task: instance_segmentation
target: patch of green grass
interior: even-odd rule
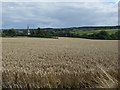
[[[97,32],[99,32],[94,30],[90,31],[86,30],[87,31],[80,30],[82,31],[77,31],[71,33],[82,35],[85,34],[89,35]]]
[[[91,31],[87,30],[86,31],[84,30],[78,30],[80,31],[75,31],[70,33],[82,35],[85,34],[89,35],[95,33],[99,33],[101,31],[95,30],[89,30]],[[105,31],[108,32],[110,35],[115,33],[119,30],[112,30],[110,31]],[[103,29],[103,31],[104,31],[104,30]]]
[[[111,31],[107,31],[110,35],[115,33],[119,30],[113,30]]]

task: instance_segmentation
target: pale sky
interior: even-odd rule
[[[1,15],[2,13],[2,28],[26,28],[28,24],[31,28],[44,27],[75,27],[86,26],[90,26],[113,25],[117,25],[118,23],[118,5],[117,1],[119,0],[92,0],[90,1],[92,2],[85,2],[90,0],[85,0],[86,1],[80,0],[78,1],[80,2],[70,2],[70,0],[65,2],[58,2],[58,0],[50,2],[45,1],[43,2],[40,0],[40,2],[37,1],[39,0],[34,0],[34,2],[32,2],[32,0],[28,2],[29,1],[23,2],[19,2],[16,0],[12,0],[12,2],[7,2],[11,0],[4,0],[4,2],[2,2],[2,7],[1,5],[2,11],[0,10]],[[79,0],[75,0],[77,1]]]

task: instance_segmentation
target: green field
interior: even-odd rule
[[[99,33],[101,31],[105,31],[109,33],[110,35],[115,33],[119,30],[79,30],[71,32],[72,33],[81,35],[85,34],[89,35],[95,33]]]
[[[107,31],[110,35],[115,33],[119,30],[110,30],[112,31]]]

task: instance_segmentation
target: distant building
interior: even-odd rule
[[[27,34],[30,35],[29,25],[28,27],[27,25]]]

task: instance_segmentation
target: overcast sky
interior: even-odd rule
[[[116,0],[109,0],[110,2],[71,2],[32,2],[3,2],[2,5],[2,28],[26,28],[28,24],[31,28],[43,27],[72,27],[89,26],[93,25],[91,26],[112,25],[117,25],[118,23],[118,6],[116,2]]]

